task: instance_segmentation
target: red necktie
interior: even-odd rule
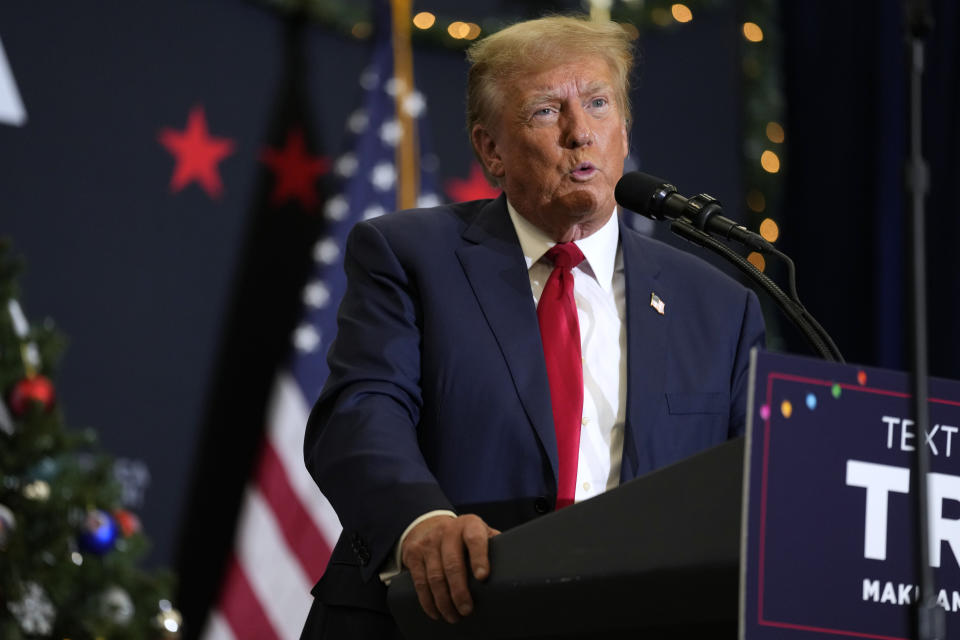
[[[554,268],[545,285],[538,304],[537,312],[545,356],[559,457],[557,509],[573,504],[575,494],[583,401],[583,377],[578,316],[573,292],[575,279],[570,271],[584,260],[583,254],[575,244],[570,242],[555,245],[545,255],[554,262]]]

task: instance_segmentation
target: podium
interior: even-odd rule
[[[746,439],[733,440],[634,480],[614,490],[507,531],[490,540],[491,576],[482,583],[471,581],[475,612],[454,625],[429,619],[421,610],[408,573],[399,575],[388,590],[388,604],[403,633],[409,639],[612,638],[635,637],[645,639],[842,640],[852,638],[908,640],[917,595],[914,518],[916,498],[910,479],[915,473],[914,447],[930,448],[929,499],[930,562],[935,571],[937,604],[947,610],[947,640],[960,640],[960,382],[931,378],[928,432],[917,434],[910,412],[908,379],[904,373],[767,353],[752,354]]]
[[[606,638],[641,637],[646,639],[735,638],[737,629],[739,568],[744,444],[741,437],[627,483],[611,491],[507,531],[490,540],[491,575],[482,583],[471,579],[470,588],[475,604],[473,613],[454,625],[430,619],[422,612],[408,572],[396,577],[387,592],[390,609],[407,639]]]

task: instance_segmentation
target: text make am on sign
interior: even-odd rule
[[[960,383],[934,379],[930,385],[930,426],[919,434],[911,416],[907,375],[897,372],[843,365],[761,352],[756,361],[748,440],[747,520],[742,605],[743,634],[746,640],[853,637],[898,640],[911,638],[911,609],[918,597],[914,525],[914,453],[917,446],[927,447],[932,462],[928,482],[931,565],[935,568],[938,602],[947,612],[948,639],[960,639]]]

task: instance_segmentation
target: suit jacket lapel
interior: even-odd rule
[[[557,478],[558,458],[547,374],[537,318],[527,270],[521,248],[507,211],[505,197],[501,195],[482,209],[462,236],[470,243],[455,251],[486,319],[499,345],[527,416],[551,465],[555,483]]]
[[[660,267],[643,249],[642,240],[637,232],[628,228],[621,217],[620,233],[625,275],[627,338],[627,398],[621,482],[627,481],[650,468],[649,449],[642,445],[650,439],[649,427],[652,417],[658,414],[664,397],[664,384],[666,368],[668,325],[669,314],[660,315],[651,305],[651,294],[664,295],[657,287]]]

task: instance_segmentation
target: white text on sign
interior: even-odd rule
[[[864,557],[870,559],[885,560],[887,556],[888,507],[891,493],[909,494],[910,490],[910,469],[896,466],[848,459],[846,473],[846,485],[865,488]],[[960,563],[960,519],[949,519],[945,517],[945,501],[960,501],[960,476],[938,473],[928,473],[928,480],[930,566],[941,567],[941,542],[947,542],[956,562]]]

